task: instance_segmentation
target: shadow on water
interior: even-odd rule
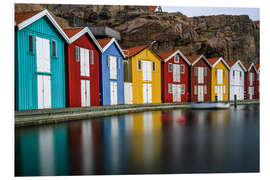
[[[15,176],[68,175],[114,174],[138,174],[161,173],[200,173],[223,172],[259,172],[259,105],[241,105],[236,109],[232,108],[228,110],[196,110],[184,109],[168,111],[158,111],[138,113],[103,118],[50,125],[32,127],[16,128],[15,135]]]

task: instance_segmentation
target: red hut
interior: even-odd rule
[[[190,63],[186,57],[179,51],[181,50],[172,50],[172,51],[160,53],[158,54],[162,59],[162,71],[161,75],[162,85],[162,98],[163,102],[167,103],[176,102],[184,102],[188,101],[188,71]]]
[[[255,67],[257,71],[256,86],[255,90],[256,88],[255,97],[257,99],[261,98],[260,97],[259,92],[260,94],[260,65],[259,64],[255,64]]]
[[[99,44],[89,29],[87,28],[79,28],[63,29],[69,38],[69,44],[67,44],[65,48],[66,76],[66,99],[67,107],[95,106],[100,105],[99,98],[99,58],[102,51]]]
[[[190,101],[194,102],[201,101],[210,101],[211,99],[211,65],[206,58],[202,55],[197,55],[193,56],[187,56],[187,57],[191,64],[190,73],[190,80],[189,84],[190,88]]]
[[[253,62],[252,64],[244,64],[244,65],[247,70],[245,76],[245,99],[249,99],[249,100],[257,98],[256,97],[257,90],[256,83],[257,75],[257,71],[255,66]]]

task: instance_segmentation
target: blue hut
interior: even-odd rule
[[[121,48],[115,39],[116,38],[107,38],[103,39],[98,39],[98,41],[103,50],[100,59],[100,84],[101,100],[101,104],[104,105],[109,105],[124,104],[124,76],[123,65],[124,53],[123,53]]]
[[[50,108],[61,108],[65,107],[65,76],[64,53],[64,43],[69,41],[68,37],[47,10],[41,10],[43,11],[38,11],[15,13],[15,106],[16,110],[24,110]]]

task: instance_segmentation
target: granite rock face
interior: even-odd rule
[[[194,17],[190,18],[179,12],[175,13],[159,12],[155,12],[148,6],[122,6],[100,5],[40,5],[51,11],[55,16],[66,20],[71,27],[86,26],[107,26],[113,28],[121,33],[121,40],[120,44],[123,48],[127,48],[139,45],[149,44],[154,41],[152,48],[159,52],[175,49],[179,48],[186,56],[190,55],[203,54],[207,57],[212,57],[221,56],[226,60],[240,60],[244,62],[259,62],[259,29],[255,27],[252,20],[246,15],[237,16],[229,15],[206,16]]]

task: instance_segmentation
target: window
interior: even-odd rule
[[[204,94],[207,94],[207,87],[208,86],[204,85]]]
[[[171,95],[172,91],[172,84],[170,82],[168,85],[168,93],[170,93]]]
[[[118,67],[119,70],[120,68],[120,67],[121,63],[120,65],[121,62],[119,57],[117,57]]]
[[[233,70],[233,79],[235,79],[235,70]]]
[[[174,58],[174,62],[177,63],[179,63],[179,55],[176,55]]]
[[[194,67],[194,76],[198,76],[198,67]]]
[[[106,63],[109,68],[109,55],[106,55]]]
[[[138,60],[138,70],[141,70],[141,60]]]
[[[215,76],[217,76],[217,69],[215,69]]]
[[[168,66],[168,72],[172,72],[172,63],[169,63]]]
[[[197,95],[197,85],[194,85],[194,95]]]
[[[94,64],[94,55],[93,50],[90,50],[90,63],[93,64]]]
[[[204,67],[204,76],[207,76],[207,69],[208,68]]]
[[[185,84],[182,84],[181,87],[181,94],[185,94]]]
[[[30,53],[34,53],[34,40],[33,35],[29,35],[28,37],[29,43],[29,51]]]
[[[75,53],[77,63],[78,62],[80,61],[80,57],[79,52],[80,50],[78,46],[74,47],[76,48]]]
[[[185,67],[182,63],[182,65],[180,65],[180,70],[181,74],[184,74],[185,72]]]
[[[56,41],[52,41],[52,56],[55,57],[57,56],[57,52],[56,54],[57,51],[56,46]]]
[[[157,70],[156,69],[156,65],[154,61],[153,63],[153,71]]]
[[[240,70],[240,81],[242,77],[242,72]]]

